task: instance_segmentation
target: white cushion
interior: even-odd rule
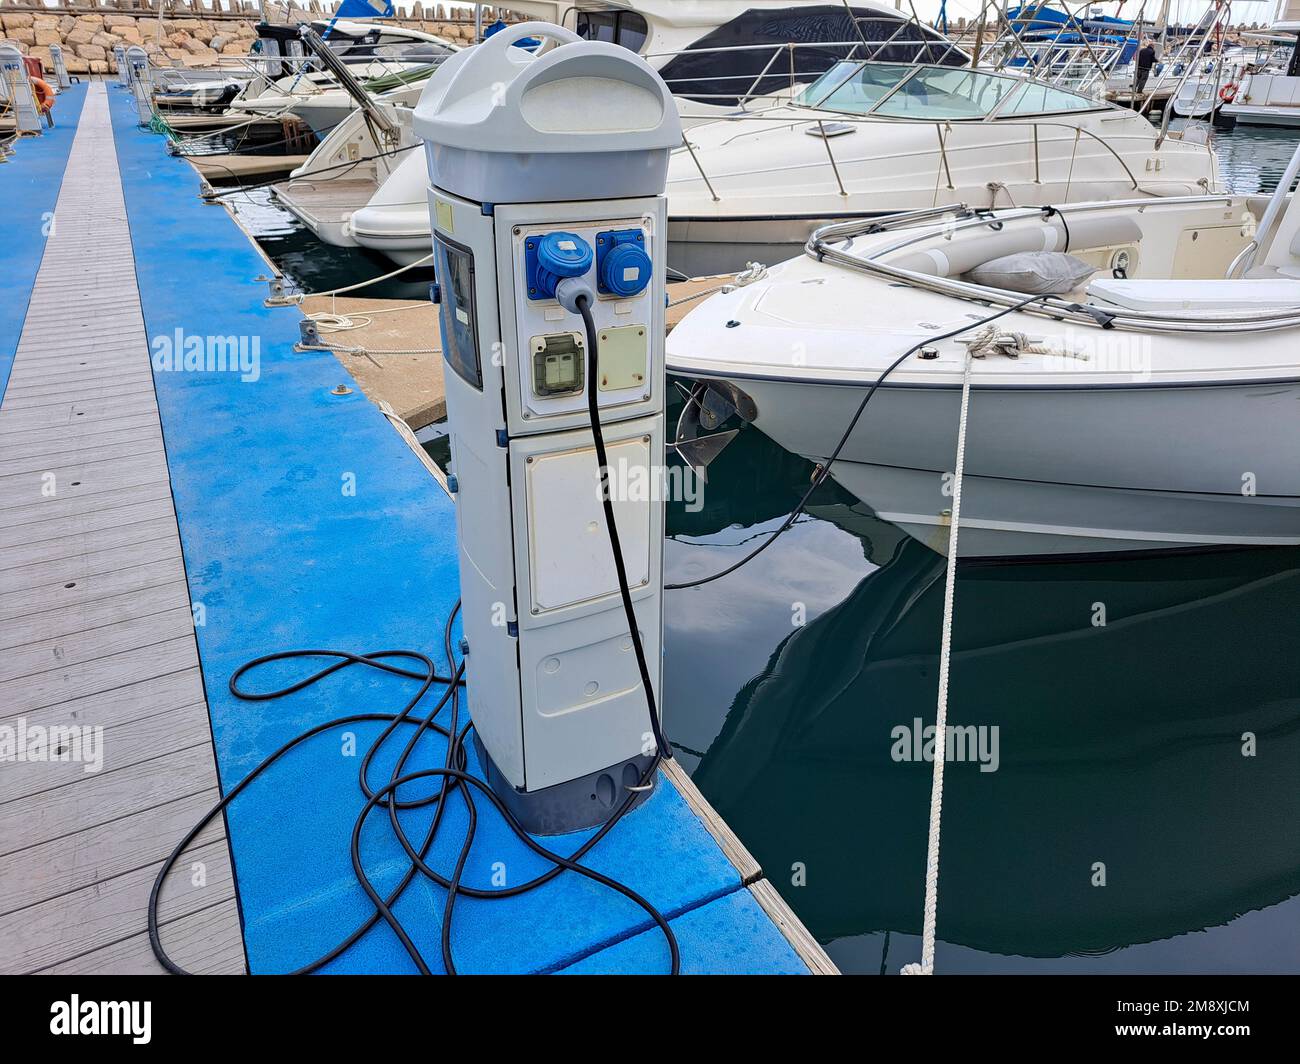
[[[1235,280],[1130,279],[1126,280],[1103,277],[1091,282],[1087,289],[1090,300],[1137,311],[1169,312],[1178,310],[1207,311],[1246,308],[1291,307],[1300,308],[1300,279],[1279,278],[1251,278]]]

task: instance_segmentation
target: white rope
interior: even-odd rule
[[[338,311],[336,297],[332,297],[330,311],[306,312],[304,316],[316,322],[321,332],[338,332],[364,328],[372,324],[374,317],[384,314],[397,313],[426,308],[429,304],[422,302],[415,302],[393,307],[367,308],[363,311],[355,311],[344,313]]]
[[[990,324],[972,337],[957,340],[957,343],[966,345],[969,353],[975,358],[984,358],[990,355],[1001,355],[1014,359],[1025,354],[1036,354],[1088,360],[1088,355],[1066,347],[1059,347],[1044,342],[1042,338],[1035,338],[1022,333],[1000,328],[994,324]]]
[[[330,290],[311,293],[293,293],[277,298],[272,298],[265,301],[266,306],[284,306],[298,304],[309,298],[320,296],[334,296],[366,287],[391,278],[429,262],[434,257],[431,251],[429,254],[411,263],[385,274],[350,285]]]
[[[959,528],[973,354],[967,349],[963,375],[947,558],[933,756],[933,769],[927,853],[921,960],[919,964],[907,964],[900,972],[906,975],[933,975],[937,917],[939,861],[944,769],[946,758],[946,725]]]
[[[763,264],[755,262],[749,262],[743,270],[730,280],[717,285],[704,289],[670,302],[666,305],[669,309],[722,291],[730,291],[738,287],[743,287],[762,279],[767,275],[767,267]]]

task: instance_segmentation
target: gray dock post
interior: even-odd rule
[[[120,86],[130,88],[130,78],[126,62],[126,52],[125,47],[119,44],[113,47],[113,55],[118,74],[118,82]]]
[[[125,50],[125,65],[130,87],[136,101],[138,113],[138,125],[148,126],[153,118],[153,92],[152,79],[147,52],[140,46],[133,45]]]
[[[62,46],[53,43],[49,49],[56,76],[58,86],[60,90],[70,88],[72,82],[64,61]]]
[[[15,45],[0,44],[0,79],[3,83],[5,97],[9,99],[15,119],[17,132],[40,133],[41,123],[28,73],[21,53]]]

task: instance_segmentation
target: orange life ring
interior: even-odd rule
[[[1235,98],[1239,85],[1235,82],[1229,82],[1220,89],[1218,94],[1221,101],[1225,103],[1231,103]]]
[[[55,101],[55,93],[52,87],[42,79],[34,77],[30,79],[39,107],[42,112],[47,112],[51,111]]]

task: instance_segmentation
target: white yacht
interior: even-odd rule
[[[292,115],[303,119],[319,137],[346,118],[357,105],[331,72],[306,63],[296,27],[270,27],[283,38],[284,70],[274,65],[247,82],[243,89],[225,106],[233,121],[250,116],[276,117]],[[379,24],[341,21],[332,25],[317,22],[310,25],[355,78],[364,83],[379,82],[381,90],[404,78],[419,81],[426,79],[436,65],[459,48],[456,44],[423,31]]]
[[[1243,124],[1294,127],[1300,127],[1300,19],[1274,23],[1268,30],[1273,37],[1287,37],[1287,42],[1277,59],[1261,69],[1244,73],[1234,87],[1231,102],[1225,102],[1219,110],[1222,115]]]
[[[1217,160],[1202,131],[1161,135],[1143,115],[1021,75],[998,74],[942,63],[887,62],[874,59],[840,61],[790,99],[762,98],[710,119],[698,115],[686,123],[685,143],[672,156],[668,177],[670,267],[692,276],[732,272],[755,260],[771,262],[795,253],[815,227],[839,219],[960,203],[988,207],[1067,202],[1119,196],[1181,196],[1218,190]],[[428,221],[422,198],[428,180],[423,155],[411,154],[349,223],[354,241],[406,264],[428,253]]]
[[[1300,543],[1300,211],[1300,198],[1286,194],[1300,171],[1300,150],[1273,198],[1222,195],[919,214],[829,226],[813,236],[805,255],[779,265],[761,279],[713,296],[686,316],[668,337],[668,371],[696,382],[691,401],[717,426],[722,412],[735,409],[783,447],[818,464],[879,516],[939,551],[947,551],[960,403],[969,350],[971,382],[959,550],[963,557],[1031,556]],[[1005,256],[1068,265],[1071,276],[1055,286],[1013,280]],[[867,393],[901,357],[864,408]]]
[[[583,38],[611,42],[638,52],[663,76],[674,93],[686,126],[742,110],[753,112],[785,99],[848,55],[868,53],[904,63],[918,57],[964,65],[968,57],[938,33],[873,0],[857,0],[851,5],[803,0],[639,0],[631,5],[582,0],[576,4],[522,0],[509,6],[512,11],[549,19]],[[369,158],[377,152],[369,131],[356,115],[335,130],[313,157],[277,190],[278,199],[327,242],[370,247],[405,265],[429,254],[430,241],[425,193],[428,180],[423,151],[410,151],[374,167],[338,168],[340,158]],[[397,109],[414,105],[410,92],[392,91],[383,101]],[[328,183],[334,176],[347,183],[332,194]],[[393,116],[394,123],[409,129],[409,116]],[[364,191],[366,177],[382,182]]]
[[[668,176],[670,260],[691,275],[730,272],[749,260],[772,261],[796,252],[814,228],[835,220],[964,203],[985,208],[1061,203],[1125,196],[1182,196],[1218,190],[1217,160],[1205,137],[1185,141],[1179,133],[1162,136],[1146,118],[1132,111],[1034,79],[967,68],[874,62],[841,62],[787,105],[692,127],[671,162]]]

